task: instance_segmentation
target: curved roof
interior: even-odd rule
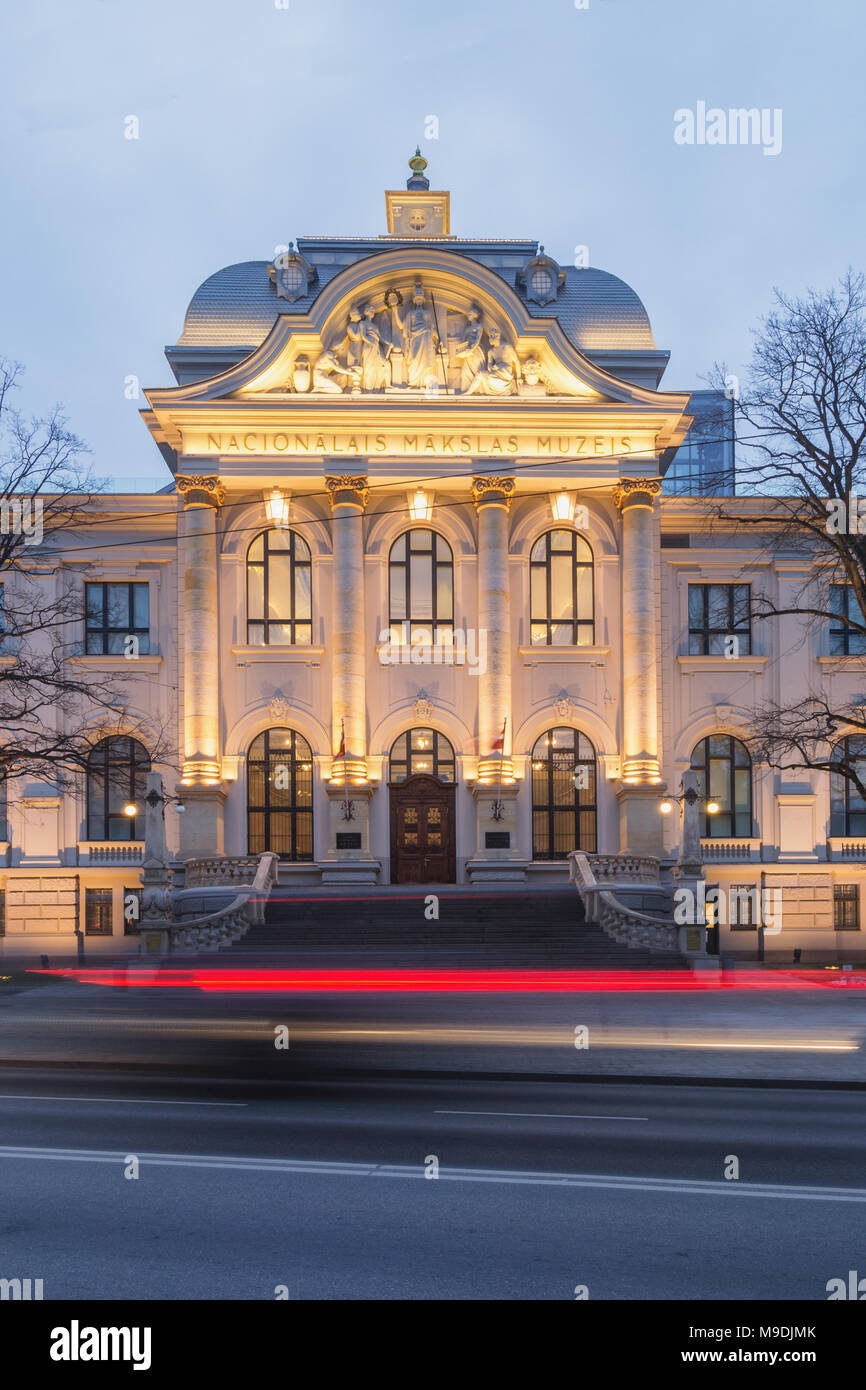
[[[303,312],[310,307],[320,289],[345,268],[345,264],[317,263],[318,278],[313,294],[290,303],[278,298],[269,278],[267,261],[250,261],[229,266],[213,274],[198,288],[189,305],[178,346],[191,347],[254,349],[265,339],[280,314]],[[582,351],[657,351],[648,316],[640,298],[625,282],[610,273],[594,268],[568,268],[565,284],[554,302],[543,306],[530,302],[527,309],[536,317],[556,316],[569,340]],[[497,267],[497,271],[513,290],[517,271]],[[390,249],[378,243],[376,251]]]

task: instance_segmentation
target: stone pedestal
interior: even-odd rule
[[[526,859],[519,851],[518,820],[519,787],[513,783],[503,786],[501,792],[495,782],[491,784],[476,783],[472,789],[476,807],[478,835],[475,854],[467,863],[467,870],[472,884],[498,882],[526,882]],[[500,813],[499,820],[493,816],[497,807]]]
[[[228,791],[221,782],[209,785],[178,785],[175,790],[186,810],[179,816],[180,826],[180,847],[179,856],[182,860],[224,854],[224,807]]]
[[[373,885],[378,881],[381,863],[371,855],[369,839],[370,802],[375,789],[369,782],[344,787],[341,782],[331,782],[326,788],[328,800],[328,852],[320,857],[323,884]]]
[[[616,794],[620,815],[620,851],[638,855],[647,855],[662,859],[664,855],[663,818],[658,806],[664,795],[665,785],[660,783],[647,786],[625,785],[621,783],[617,787]]]

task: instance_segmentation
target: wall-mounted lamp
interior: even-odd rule
[[[269,521],[275,528],[281,528],[287,525],[289,519],[290,499],[279,487],[275,486],[273,488],[264,492],[265,511]]]
[[[670,814],[674,809],[674,805],[686,803],[691,806],[699,803],[704,805],[705,810],[707,815],[714,815],[720,813],[721,807],[716,800],[705,800],[691,787],[685,790],[681,795],[674,799],[667,799],[660,801],[658,809],[664,815]]]
[[[576,498],[574,493],[563,489],[560,493],[551,494],[550,498],[553,521],[571,525],[574,520]]]
[[[421,486],[414,491],[407,494],[410,518],[414,522],[430,522],[432,518],[433,506],[433,496],[425,491]]]

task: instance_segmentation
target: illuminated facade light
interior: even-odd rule
[[[433,509],[433,496],[420,487],[413,492],[407,494],[410,518],[414,523],[431,522]]]
[[[562,489],[560,493],[552,494],[550,498],[553,521],[569,525],[573,523],[575,511],[575,494]]]
[[[271,490],[264,491],[265,510],[268,521],[276,528],[281,528],[288,525],[290,505],[290,499],[279,487],[274,486]]]

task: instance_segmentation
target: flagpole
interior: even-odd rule
[[[504,757],[504,750],[505,734],[507,723],[507,716],[503,724],[503,729],[501,734],[500,759],[500,769],[499,773],[497,797],[493,811],[493,818],[498,821],[503,817],[503,808],[501,798]]]
[[[341,718],[341,744],[343,755],[344,785],[344,819],[348,822],[351,818],[351,808],[348,796],[348,774],[346,757],[347,757],[345,738],[344,718]]]

